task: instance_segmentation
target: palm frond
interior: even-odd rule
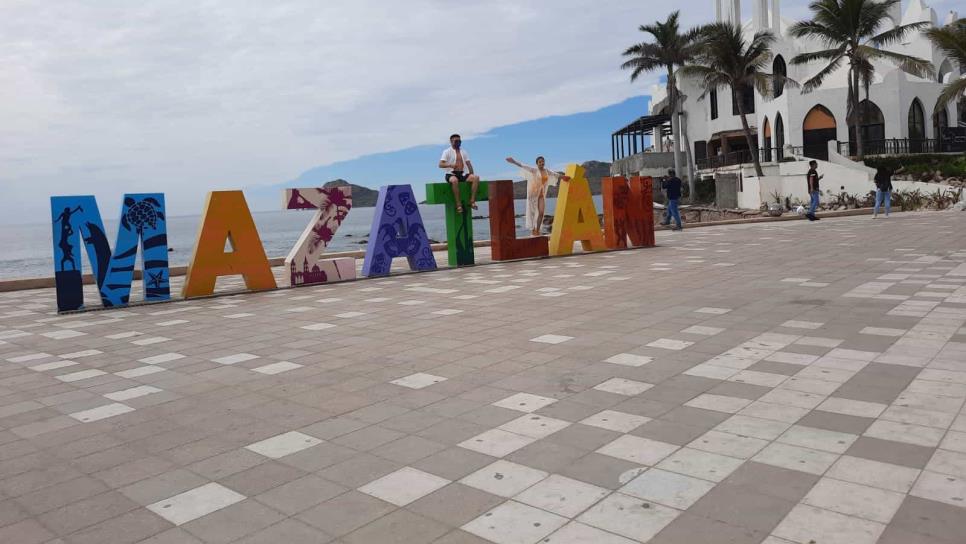
[[[931,22],[923,21],[899,26],[874,36],[868,40],[867,44],[877,47],[884,47],[900,43],[907,36],[912,33],[921,31],[931,26]]]
[[[966,78],[960,76],[960,78],[945,85],[936,102],[935,111],[938,112],[945,108],[948,104],[966,97]]]
[[[935,69],[929,61],[912,56],[863,45],[857,49],[857,53],[866,59],[870,60],[877,59],[887,60],[893,63],[901,70],[911,75],[918,77],[925,78],[931,77],[935,74]]]

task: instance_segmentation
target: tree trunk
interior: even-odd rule
[[[695,203],[696,187],[696,183],[695,174],[696,170],[693,159],[691,143],[688,136],[686,117],[686,113],[683,117],[681,126],[682,138],[685,149],[685,155],[687,162],[688,181],[690,202]]]
[[[677,114],[677,94],[676,85],[673,72],[673,67],[668,67],[668,90],[669,110],[671,113],[671,117],[673,154],[675,174],[680,176],[681,172],[681,161],[679,141],[679,120]]]
[[[864,156],[864,147],[863,136],[860,129],[861,119],[859,108],[859,73],[857,67],[853,66],[852,69],[850,84],[851,84],[852,90],[849,97],[851,101],[850,107],[852,111],[852,117],[851,121],[855,136],[856,146],[856,151],[857,159],[861,161]]]
[[[748,124],[743,102],[742,103],[742,98],[739,94],[736,101],[743,129],[750,152],[756,174],[759,178],[763,177],[763,172],[758,155],[756,142],[752,135]]]

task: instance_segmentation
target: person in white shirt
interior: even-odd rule
[[[546,169],[544,157],[540,156],[536,160],[536,167],[525,166],[511,157],[506,158],[507,162],[520,168],[527,181],[526,227],[531,230],[531,236],[540,236],[545,211],[546,195],[549,186],[556,186],[560,180],[569,181],[569,177],[561,173]]]
[[[472,209],[478,209],[475,200],[480,178],[474,174],[474,170],[468,154],[465,150],[461,150],[461,137],[457,134],[452,134],[450,138],[450,146],[443,151],[438,167],[446,170],[445,179],[451,185],[454,195],[457,213],[462,213],[463,209],[459,193],[459,182],[471,182],[471,194],[469,204]]]

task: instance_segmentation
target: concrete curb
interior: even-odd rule
[[[804,220],[804,217],[796,215],[785,215],[777,217],[758,217],[686,224],[686,229],[728,225]],[[54,277],[41,277],[0,281],[0,292],[4,292],[35,289],[51,288],[55,287]],[[872,208],[859,208],[861,209],[821,212],[817,216],[829,218],[868,215],[872,214]],[[354,258],[364,258],[365,250],[355,250],[353,251],[326,253],[327,258],[349,257]],[[170,268],[169,273],[171,277],[186,275],[187,266],[176,266]],[[277,268],[285,263],[283,257],[269,259],[270,265]],[[447,243],[437,243],[430,246],[435,251],[442,251],[447,249]],[[490,247],[490,240],[474,241],[474,247]],[[88,286],[94,283],[93,277],[86,273],[83,277],[83,283]],[[134,280],[141,280],[141,270],[134,270]],[[670,227],[655,225],[655,231],[670,230]]]

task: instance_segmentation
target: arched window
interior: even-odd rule
[[[914,153],[922,152],[924,147],[925,134],[925,117],[924,110],[920,101],[916,98],[912,102],[909,109],[908,116],[908,134],[910,151]]]
[[[785,143],[784,132],[784,127],[782,117],[778,112],[775,119],[774,136],[775,146],[777,150],[777,160],[784,158],[784,147]]]
[[[718,96],[717,89],[715,88],[710,91],[709,95],[710,111],[711,119],[713,120],[718,118]]]
[[[804,118],[803,125],[803,151],[805,156],[812,158],[824,160],[828,160],[828,141],[837,140],[837,128],[834,116],[827,108],[819,104],[813,107]]]
[[[866,154],[880,154],[885,153],[885,144],[884,117],[880,108],[873,102],[867,99],[863,99],[859,104],[859,122],[863,144],[863,149]],[[850,153],[854,155],[856,152],[856,137],[854,127],[849,127]]]
[[[949,116],[946,108],[943,108],[933,115],[933,119],[934,137],[937,141],[937,145],[941,145],[943,138],[943,131],[949,127]]]
[[[772,68],[773,78],[773,96],[776,98],[782,95],[784,90],[785,82],[784,78],[787,76],[787,69],[785,61],[781,55],[777,55],[774,59]]]
[[[949,59],[945,59],[941,64],[937,73],[937,81],[940,83],[947,83],[951,82],[954,76],[953,67]]]
[[[769,120],[765,117],[763,125],[762,135],[763,139],[761,148],[762,152],[761,160],[765,162],[770,162],[773,156],[772,149],[772,132]]]

